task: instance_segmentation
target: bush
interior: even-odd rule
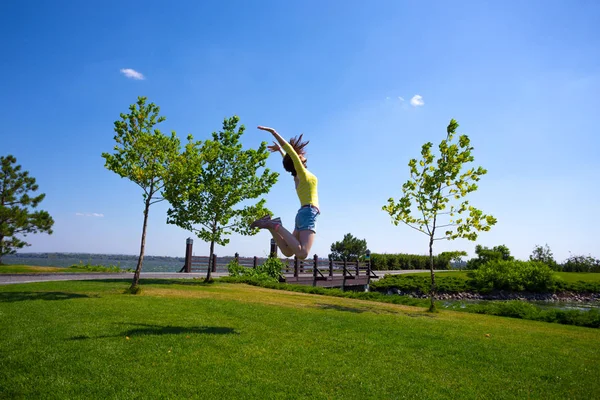
[[[371,256],[371,268],[374,270],[426,270],[430,269],[430,258],[426,255],[400,254],[381,254],[373,253]],[[444,254],[443,256],[434,256],[434,269],[439,270],[446,270],[450,269],[450,264],[451,258]]]
[[[534,261],[502,260],[494,260],[481,265],[479,269],[469,272],[469,276],[472,280],[471,284],[481,291],[501,290],[516,291],[543,292],[552,292],[556,290],[559,280],[554,274],[550,267],[543,263]]]
[[[264,263],[254,268],[250,268],[239,265],[235,259],[228,263],[227,268],[231,277],[242,277],[255,278],[261,281],[269,281],[278,282],[282,276],[281,272],[285,265],[279,258],[273,257],[269,257]]]
[[[384,292],[390,289],[395,288],[405,293],[412,292],[425,294],[429,293],[431,283],[431,279],[430,275],[416,276],[418,275],[388,275],[377,281],[370,282],[370,289]],[[448,276],[436,276],[436,291],[439,293],[460,293],[468,291],[472,289],[464,278]]]
[[[118,266],[113,265],[105,266],[97,265],[85,264],[79,263],[81,264],[72,264],[69,268],[73,269],[84,270],[92,272],[113,272],[117,273],[126,272],[135,272],[131,269],[122,269]]]
[[[501,302],[497,301],[483,302],[475,304],[456,303],[447,308],[459,311],[464,311],[474,313],[491,315],[530,320],[581,326],[596,328],[600,328],[600,311],[593,309],[588,311],[572,310],[546,309],[524,301],[513,300]]]
[[[466,264],[466,269],[475,270],[479,268],[480,266],[492,261],[502,260],[509,261],[514,260],[514,257],[510,255],[510,251],[507,246],[503,245],[496,246],[491,249],[480,245],[476,245],[475,252],[477,257],[469,260]]]

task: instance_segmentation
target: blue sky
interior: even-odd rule
[[[399,198],[408,174],[408,159],[418,156],[423,142],[440,143],[450,118],[455,118],[474,145],[475,164],[488,169],[470,203],[499,218],[497,225],[474,242],[463,240],[437,242],[435,251],[466,250],[473,257],[475,245],[507,245],[516,257],[526,259],[536,244],[548,244],[560,262],[573,253],[600,256],[597,234],[600,162],[597,119],[600,108],[600,3],[589,1],[430,1],[330,1],[291,2],[275,1],[164,2],[144,1],[35,2],[4,2],[0,8],[0,41],[3,50],[0,62],[0,155],[14,154],[23,168],[30,171],[47,197],[41,206],[55,218],[54,234],[30,236],[30,252],[91,252],[131,254],[138,253],[143,211],[141,192],[136,185],[105,169],[101,153],[113,149],[113,123],[141,94],[157,104],[166,118],[160,130],[203,139],[220,128],[223,118],[237,114],[247,129],[243,139],[246,147],[256,147],[269,136],[254,127],[268,124],[288,138],[302,132],[310,141],[308,149],[309,168],[319,179],[321,211],[316,242],[311,253],[327,256],[330,245],[348,232],[366,241],[373,252],[426,254],[427,237],[407,227],[393,225],[381,209],[389,197]],[[167,203],[151,207],[146,252],[152,255],[182,256],[189,232],[165,223]],[[272,156],[267,166],[283,174],[266,198],[269,206],[290,227],[299,204],[291,179],[281,167],[280,157]],[[217,248],[217,254],[266,255],[270,236],[264,231],[253,237],[233,236],[228,248]],[[208,254],[208,245],[195,239],[195,254]],[[127,78],[122,69],[131,69],[142,74],[144,79]]]

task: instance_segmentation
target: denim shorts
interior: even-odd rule
[[[310,230],[316,233],[316,221],[317,217],[320,213],[316,207],[303,207],[298,210],[295,221],[295,231]]]

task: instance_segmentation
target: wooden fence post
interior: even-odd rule
[[[358,278],[359,274],[359,262],[357,258],[356,265],[356,275]]]
[[[299,272],[298,257],[296,256],[294,256],[294,277],[298,278],[297,277],[299,276]]]
[[[186,239],[186,250],[185,259],[184,270],[187,274],[191,272],[191,261],[193,244],[193,240],[191,238],[187,238],[189,239]]]
[[[313,258],[313,286],[316,286],[317,279],[318,263],[318,256],[315,254]]]
[[[216,272],[217,264],[217,255],[215,254],[213,254],[212,267],[212,272]]]
[[[333,277],[333,261],[331,257],[329,257],[329,276],[332,277]]]
[[[346,277],[347,266],[347,262],[345,259],[343,262],[343,274],[342,291],[346,290],[345,289]]]

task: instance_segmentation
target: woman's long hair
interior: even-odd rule
[[[309,141],[302,141],[303,133],[302,135],[291,138],[289,142],[292,147],[298,156],[304,159],[303,163],[306,168],[306,152],[305,148]],[[283,163],[284,169],[292,174],[292,176],[296,176],[296,171],[292,160],[290,156],[286,154],[283,159]]]

